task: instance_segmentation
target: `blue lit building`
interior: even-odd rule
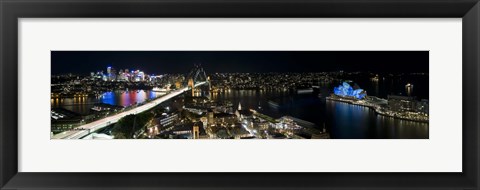
[[[352,97],[357,99],[361,99],[365,98],[366,94],[366,90],[365,92],[364,90],[359,88],[357,89],[353,89],[350,84],[346,83],[348,82],[343,82],[342,85],[337,86],[339,87],[334,87],[334,94],[338,96],[347,97]]]

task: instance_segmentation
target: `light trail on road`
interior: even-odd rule
[[[181,89],[173,91],[150,102],[127,111],[122,112],[90,123],[76,127],[73,129],[55,135],[50,139],[79,139],[95,131],[117,122],[122,118],[128,115],[134,114],[141,113],[154,107],[161,103],[162,103],[189,90],[189,86]],[[194,86],[196,87],[204,84],[207,82],[200,82]]]

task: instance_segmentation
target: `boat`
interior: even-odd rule
[[[154,87],[152,90],[154,92],[166,92],[171,91],[169,89],[165,88]]]
[[[313,88],[308,88],[306,89],[297,89],[297,93],[300,94],[314,93],[312,92],[314,91]]]
[[[269,106],[273,108],[278,109],[280,106],[278,103],[271,100],[268,101]]]

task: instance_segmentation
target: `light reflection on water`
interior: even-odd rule
[[[332,101],[327,101],[327,126],[329,126],[331,135],[336,138],[347,139],[379,138],[424,139],[429,138],[429,127],[428,123],[417,122],[397,119],[376,114],[374,110],[366,107],[340,102]]]
[[[280,90],[232,90],[211,95],[212,99],[218,101],[229,100],[236,109],[240,101],[243,109],[255,109],[263,113],[276,118],[286,115],[288,115],[312,122],[321,128],[325,125],[332,138],[339,139],[388,139],[392,138],[413,139],[429,139],[429,127],[428,123],[415,122],[396,119],[379,115],[373,110],[369,108],[335,101],[326,101],[324,97],[328,94],[326,90],[320,99],[317,94],[298,94]],[[91,97],[56,99],[52,99],[51,103],[53,107],[57,107],[61,106],[72,111],[85,114],[89,112],[94,103],[104,103],[124,106],[128,106],[161,96],[163,94],[156,92],[139,90],[141,91],[120,91],[106,92],[97,98]]]
[[[280,91],[234,90],[212,96],[214,100],[230,100],[236,109],[240,101],[242,105],[242,108],[255,109],[263,113],[277,118],[285,115],[289,115],[298,118],[315,123],[319,128],[323,128],[324,123],[332,138],[339,139],[389,139],[393,138],[408,139],[429,139],[429,127],[428,123],[401,120],[383,116],[377,114],[371,108],[340,102],[324,100],[325,94],[320,99],[317,94],[299,94]]]
[[[114,91],[106,92],[101,95],[97,97],[85,97],[63,98],[51,99],[51,104],[52,108],[62,107],[77,113],[84,114],[88,114],[94,103],[103,103],[113,105],[117,105],[126,107],[134,105],[138,103],[142,103],[149,99],[154,99],[160,96],[164,95],[164,93],[142,90],[134,90],[130,91]]]

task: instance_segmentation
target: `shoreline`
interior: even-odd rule
[[[346,99],[339,97],[335,97],[330,96],[326,97],[326,100],[342,102],[354,105],[357,105],[367,107],[374,110],[376,114],[397,119],[409,121],[425,123],[429,124],[429,120],[416,119],[412,119],[399,116],[395,113],[392,115],[386,113],[380,110],[379,106],[369,105],[361,103],[355,100]]]

